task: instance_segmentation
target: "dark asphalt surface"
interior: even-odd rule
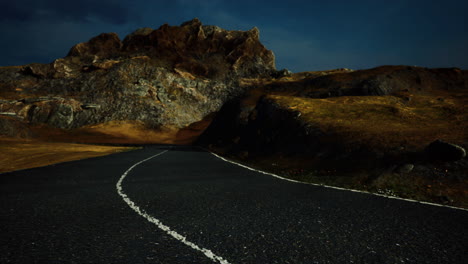
[[[174,147],[169,151],[134,168],[123,182],[123,190],[138,206],[197,245],[211,250],[231,263],[468,263],[468,211],[463,211],[308,185],[287,182],[270,176],[257,173],[223,161],[209,153],[186,147]],[[179,242],[133,211],[118,195],[115,184],[130,166],[163,150],[168,147],[151,146],[141,150],[0,175],[0,263],[215,263],[201,253]]]

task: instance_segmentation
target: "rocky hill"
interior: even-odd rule
[[[255,28],[248,31],[228,31],[215,26],[204,26],[197,18],[178,26],[164,25],[155,30],[148,28],[139,29],[120,40],[116,33],[105,33],[72,47],[67,56],[56,60],[49,64],[33,64],[22,66],[0,68],[0,133],[12,136],[42,136],[50,138],[53,130],[55,136],[72,133],[75,141],[85,140],[84,134],[108,133],[110,137],[87,137],[92,141],[105,141],[117,137],[130,137],[129,141],[156,142],[163,140],[151,132],[168,133],[169,138],[203,120],[219,110],[225,102],[243,93],[245,89],[239,85],[239,78],[256,78],[268,76],[275,72],[274,55],[259,42],[259,29]],[[135,136],[138,130],[142,136]],[[148,137],[146,131],[152,135]]]

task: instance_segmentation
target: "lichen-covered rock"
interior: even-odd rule
[[[47,123],[52,126],[55,127],[65,128],[69,128],[73,121],[74,117],[74,110],[72,106],[67,104],[59,104],[51,111],[51,115],[48,118]]]

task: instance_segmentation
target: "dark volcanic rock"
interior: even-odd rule
[[[425,151],[430,158],[435,160],[448,161],[454,161],[459,160],[465,157],[466,157],[466,153],[465,149],[457,145],[445,142],[441,140],[436,140],[426,147]]]

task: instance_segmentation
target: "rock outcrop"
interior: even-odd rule
[[[303,119],[300,111],[288,109],[269,96],[260,98],[255,107],[245,108],[242,101],[234,100],[225,105],[202,136],[198,139],[197,143],[242,159],[247,158],[245,153],[249,153],[248,158],[279,156],[296,157],[308,157],[311,164],[318,168],[340,163],[342,168],[346,169],[370,165],[367,163],[376,163],[377,152],[348,143],[345,138],[341,138],[335,133],[327,130],[315,123],[310,123]]]
[[[31,64],[20,67],[8,67],[0,68],[0,103],[1,111],[14,113],[29,125],[46,124],[54,128],[71,129],[118,120],[128,120],[141,121],[149,128],[171,127],[177,129],[183,128],[201,120],[220,109],[225,102],[245,92],[239,84],[239,79],[244,77],[255,78],[269,75],[275,71],[274,55],[259,42],[259,30],[255,28],[248,31],[228,31],[215,26],[204,26],[197,18],[177,26],[164,25],[155,30],[148,28],[139,29],[122,40],[114,33],[104,33],[84,43],[80,43],[72,47],[67,56],[56,60],[49,64]]]
[[[86,42],[75,45],[70,51],[67,58],[79,57],[81,61],[93,63],[97,60],[146,56],[160,65],[171,69],[176,68],[190,73],[196,76],[221,79],[229,75],[244,77],[253,77],[272,73],[275,69],[274,55],[259,42],[259,30],[255,27],[248,31],[228,31],[215,26],[204,26],[197,18],[177,26],[170,26],[166,24],[155,30],[148,28],[139,29],[127,36],[122,42],[115,33],[104,33]]]

